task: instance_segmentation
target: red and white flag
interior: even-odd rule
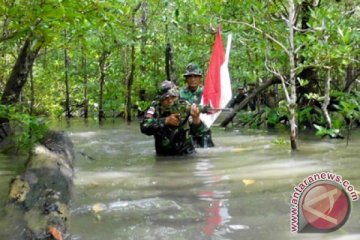
[[[231,33],[228,37],[226,53],[224,53],[223,45],[220,30],[218,30],[213,48],[208,70],[205,80],[204,85],[204,89],[202,98],[200,104],[205,106],[210,105],[213,109],[225,108],[228,103],[232,98],[232,94],[230,78],[228,68],[228,63],[231,44]],[[205,125],[210,128],[219,115],[220,115],[221,111],[215,111],[214,113],[208,114],[201,114],[200,118]]]

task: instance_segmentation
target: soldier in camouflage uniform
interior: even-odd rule
[[[183,99],[187,100],[188,102],[193,103],[200,104],[203,92],[203,87],[201,83],[202,74],[200,68],[195,64],[191,63],[189,64],[188,64],[186,68],[186,72],[184,75],[187,84],[186,87],[181,88],[180,91],[180,98]]]
[[[180,98],[187,101],[192,104],[193,103],[199,105],[202,97],[203,92],[203,88],[201,84],[202,73],[200,69],[197,65],[193,63],[189,63],[186,68],[186,72],[184,75],[187,84],[185,88],[181,88],[180,93]],[[211,130],[206,128],[206,132],[201,137],[193,136],[193,139],[196,147],[213,147],[214,145],[211,135]]]
[[[205,133],[206,128],[199,118],[200,112],[195,104],[191,105],[183,100],[178,100],[179,92],[175,84],[166,80],[160,86],[157,100],[153,102],[150,108],[146,111],[145,116],[140,125],[141,132],[147,135],[153,135],[155,139],[155,147],[157,155],[183,155],[192,153],[195,151],[193,141],[191,136],[201,137]],[[188,112],[186,109],[189,105]]]
[[[238,92],[236,96],[228,103],[228,107],[233,108],[237,105],[241,103],[248,95],[246,92],[246,91],[245,87],[241,86],[238,87]],[[246,110],[247,110],[248,105],[246,105],[241,109]]]

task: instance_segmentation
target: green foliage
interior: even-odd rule
[[[299,109],[298,114],[298,119],[299,125],[301,125],[305,122],[310,120],[311,119],[313,118],[311,117],[315,115],[313,114],[312,113],[313,108],[311,107],[306,107],[302,109]]]
[[[339,129],[332,128],[330,129],[314,124],[314,126],[316,129],[317,130],[316,133],[317,136],[322,136],[322,137],[326,136],[330,136],[334,138],[338,135],[340,131],[339,130]]]
[[[333,128],[338,129],[345,128],[343,127],[347,125],[346,124],[345,117],[341,114],[343,113],[335,112],[337,113],[332,113],[331,116]]]
[[[265,107],[266,115],[267,116],[266,118],[267,126],[270,127],[274,127],[278,125],[281,121],[282,120],[288,119],[288,112],[285,101],[281,101],[278,107],[274,108]]]
[[[299,79],[299,83],[301,87],[303,87],[309,84],[309,81],[305,79]]]
[[[236,115],[239,122],[239,123],[243,123],[243,125],[247,124],[248,123],[252,120],[253,120],[254,114],[250,112],[241,111],[236,114],[238,115]]]
[[[30,149],[34,144],[39,142],[44,136],[47,133],[48,129],[43,119],[38,117],[31,116],[27,113],[23,113],[19,106],[15,107],[16,106],[7,107],[9,106],[0,105],[0,118],[5,118],[9,120],[12,128],[15,132],[13,137],[18,149]]]
[[[266,108],[267,120],[267,124],[271,126],[273,126],[279,123],[280,116],[276,110],[277,109]]]
[[[324,98],[317,93],[309,92],[311,93],[305,94],[305,97],[310,100],[314,99],[315,100],[320,101],[324,100],[322,99]]]
[[[150,107],[150,103],[147,101],[136,101],[136,105],[138,106],[138,110],[140,111],[144,111]]]
[[[356,91],[358,92],[350,93],[336,92],[335,91],[334,96],[336,96],[339,103],[337,107],[342,115],[351,122],[356,121],[354,120],[360,121],[360,92]]]
[[[21,132],[17,133],[17,135],[15,135],[16,141],[17,139],[18,148],[24,148],[29,149],[36,143],[37,143],[44,137],[48,130],[45,124],[41,118],[39,118],[25,114],[21,114],[17,116],[15,116],[17,117],[11,120],[14,121],[16,125],[22,129]]]
[[[245,126],[246,126],[252,129],[256,129],[260,127],[260,125],[264,124],[265,123],[265,119],[263,118],[265,113],[265,111],[262,111],[258,113],[256,112],[250,112],[240,111],[237,115],[238,125]]]

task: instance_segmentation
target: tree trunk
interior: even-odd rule
[[[1,104],[6,105],[11,105],[17,103],[19,100],[20,95],[25,84],[27,80],[28,75],[33,65],[38,53],[42,46],[42,42],[38,42],[36,43],[28,37],[25,41],[18,56],[9,78],[6,83],[1,99]],[[0,120],[0,124],[8,122],[10,120],[2,118]],[[33,48],[32,45],[36,45]]]
[[[106,63],[109,52],[108,51],[104,51],[99,59],[100,78],[99,79],[100,88],[99,99],[99,106],[98,119],[100,123],[104,118],[105,120],[105,113],[103,107],[103,96],[105,81],[106,75],[106,71],[108,66]]]
[[[69,59],[67,47],[65,44],[64,50],[64,63],[65,79],[65,114],[66,118],[70,118],[72,117],[71,112],[70,102],[69,83],[68,73],[69,71]],[[67,42],[67,32],[65,29],[64,32],[65,43]]]
[[[296,111],[296,107],[294,106],[289,106],[290,119],[289,120],[290,124],[290,128],[291,132],[290,133],[290,137],[291,149],[293,150],[297,150],[297,141],[298,135],[297,122]]]
[[[84,97],[83,104],[83,116],[86,120],[88,117],[88,83],[87,66],[87,61],[84,48],[82,48],[82,60],[83,78],[84,90],[84,94],[83,99]]]
[[[226,117],[222,122],[220,125],[222,127],[226,127],[232,120],[236,115],[236,112],[240,111],[243,107],[247,105],[250,101],[251,100],[257,95],[268,88],[269,86],[282,82],[277,78],[272,78],[261,85],[257,88],[242,101],[237,105],[235,107]]]
[[[165,65],[167,78],[168,80],[174,82],[176,85],[178,80],[176,76],[176,70],[174,66],[173,60],[173,56],[172,47],[169,41],[166,45],[165,56]]]
[[[125,103],[126,107],[125,112],[125,118],[128,123],[132,122],[131,111],[132,102],[131,95],[133,82],[135,69],[135,44],[134,41],[131,45],[131,58],[130,69],[128,74],[126,78],[126,96]],[[136,28],[135,15],[141,6],[141,2],[133,9],[132,14],[132,33],[135,34]],[[133,37],[135,41],[135,36],[133,36]]]
[[[30,95],[31,93],[30,100],[30,115],[33,115],[34,110],[35,98],[35,89],[34,85],[33,72],[31,68],[30,73]]]
[[[166,42],[165,53],[165,65],[166,79],[177,84],[177,77],[175,72],[175,68],[173,62],[173,53],[172,46],[170,42],[169,33],[169,25],[166,19],[166,37],[165,37],[167,44]]]
[[[352,63],[347,66],[346,75],[346,83],[344,88],[343,91],[344,92],[350,93],[351,89],[352,89],[353,85],[356,81],[360,74],[359,65],[359,64]]]
[[[328,109],[327,109],[330,102],[330,93],[331,75],[331,69],[328,69],[327,72],[327,77],[325,81],[324,91],[325,91],[324,101],[321,108],[323,112],[325,119],[327,123],[327,127],[328,129],[332,129],[332,124],[331,119],[329,114]]]
[[[133,81],[135,68],[135,48],[134,43],[131,47],[131,66],[129,72],[129,73],[126,78],[126,90],[127,88],[126,97],[126,105],[125,118],[128,123],[132,121],[131,110],[132,101],[131,94]]]
[[[141,42],[140,51],[141,59],[145,59],[146,53],[145,48],[146,50],[146,45],[147,39],[146,35],[147,31],[148,7],[148,2],[146,1],[144,1],[142,5],[142,9],[141,26]],[[142,61],[141,60],[140,68],[140,72],[142,77],[145,78],[147,73],[146,72],[146,62]]]
[[[171,50],[172,52],[171,48],[171,44],[169,42],[166,44],[165,53],[165,66],[166,76],[167,80],[171,81],[171,69],[170,71],[171,65],[171,54],[172,56]]]
[[[289,80],[290,84],[290,102],[289,100],[288,105],[290,116],[290,126],[291,130],[290,134],[291,150],[297,150],[298,127],[297,126],[296,103],[297,99],[296,92],[296,76],[295,67],[296,69],[294,42],[294,29],[296,21],[296,13],[295,4],[293,0],[289,0],[289,17],[287,23],[288,23],[289,35],[288,39],[289,45],[288,55],[289,55],[290,76]]]

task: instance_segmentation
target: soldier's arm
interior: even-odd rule
[[[158,132],[165,126],[164,121],[165,123],[165,118],[150,118],[148,119],[144,118],[140,125],[141,132],[144,134],[149,135],[154,135]]]
[[[191,107],[191,112],[190,112],[192,119],[192,121],[190,125],[190,133],[194,135],[195,136],[201,136],[207,131],[207,127],[202,122],[200,119],[200,111],[196,105],[194,103]]]
[[[141,131],[143,133],[147,135],[153,135],[160,131],[166,126],[179,126],[180,122],[179,115],[178,113],[174,113],[166,117],[157,117],[155,112],[155,108],[156,107],[152,106],[147,111],[143,120],[140,125]]]
[[[165,125],[165,118],[163,118],[157,117],[155,107],[153,104],[146,112],[144,117],[141,123],[140,124],[140,128],[142,133],[148,135],[154,135],[162,129]]]

